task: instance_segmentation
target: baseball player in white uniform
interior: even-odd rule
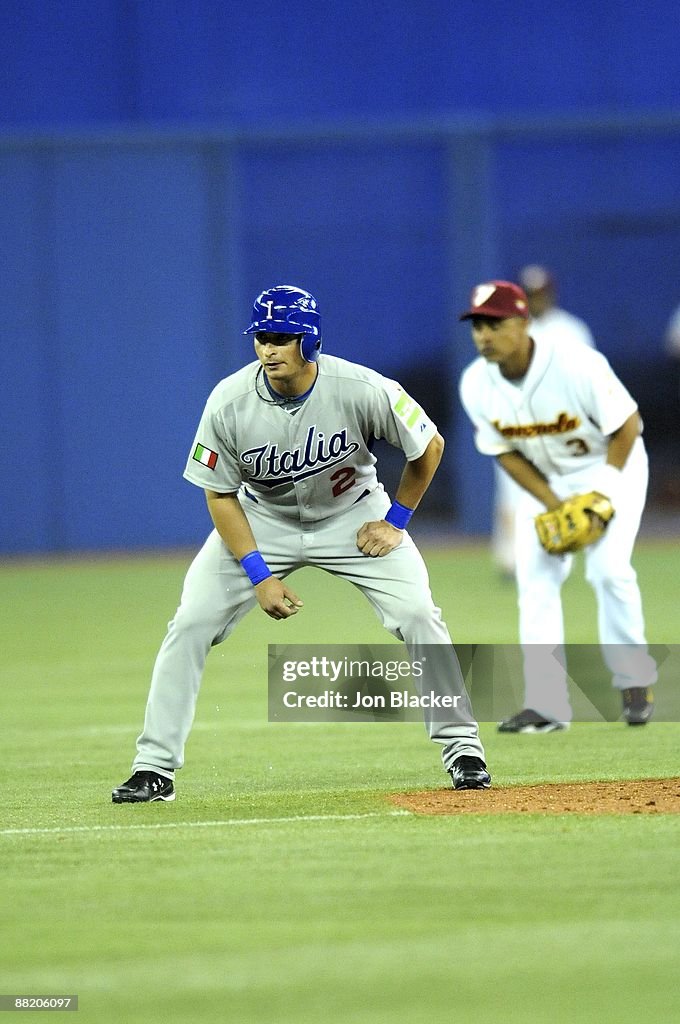
[[[288,575],[300,567],[313,565],[351,582],[365,595],[385,627],[412,651],[436,645],[440,689],[465,696],[459,663],[439,609],[433,603],[425,563],[405,528],[442,459],[443,441],[431,419],[398,384],[367,368],[321,352],[320,314],[314,296],[299,287],[284,285],[264,290],[255,301],[251,324],[244,333],[254,335],[256,360],[220,382],[209,397],[185,468],[185,478],[204,489],[214,529],[187,572],[181,600],[154,665],[143,730],[138,739],[132,777],[112,792],[114,803],[174,800],[174,772],[181,767],[209,648],[225,640],[240,620],[255,604],[275,620],[298,614],[304,603],[288,583]],[[470,708],[461,704],[450,720],[423,710],[429,737],[440,745],[443,763],[455,789],[483,789],[491,785],[484,752]],[[407,461],[393,503],[377,479],[371,439],[382,438],[403,450]]]
[[[573,555],[550,555],[540,545],[533,518],[540,512],[557,507],[568,496],[597,491],[610,498],[616,512],[601,540],[584,549],[587,578],[597,598],[599,638],[614,687],[622,692],[624,718],[630,725],[646,724],[653,711],[651,687],[656,680],[656,665],[647,650],[640,593],[630,560],[645,501],[648,469],[637,405],[601,353],[582,345],[576,359],[573,346],[551,338],[536,339],[531,332],[527,296],[516,283],[492,280],[473,288],[470,307],[459,318],[471,321],[473,341],[480,355],[461,374],[460,397],[474,427],[477,450],[493,457],[524,491],[517,518],[516,549],[520,641],[524,652],[525,707],[499,725],[500,732],[549,732],[567,727],[572,718],[564,652],[564,629],[560,590],[572,566]]]
[[[529,264],[520,271],[519,282],[527,297],[530,316],[530,335],[537,342],[546,337],[573,346],[585,345],[595,349],[595,341],[591,331],[584,321],[558,306],[555,279],[549,270],[537,264]],[[506,577],[515,577],[515,518],[522,491],[512,479],[496,462],[494,466],[495,490],[492,535],[492,550],[497,565]]]

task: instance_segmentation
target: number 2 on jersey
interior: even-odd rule
[[[335,482],[332,488],[332,496],[336,497],[348,490],[355,484],[355,467],[342,467],[330,476],[330,480]]]

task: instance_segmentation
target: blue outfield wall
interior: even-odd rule
[[[421,117],[475,112],[504,116],[604,109],[668,108],[677,104],[680,10],[675,0],[658,0],[646,5],[623,4],[620,0],[597,0],[575,6],[550,0],[422,0],[335,0],[333,4],[307,0],[98,0],[88,1],[4,0],[0,7],[1,124],[13,127],[115,123],[224,123],[230,126],[268,128],[314,119]]]
[[[477,456],[456,396],[458,375],[473,353],[466,328],[455,320],[472,284],[491,276],[513,276],[525,261],[546,261],[557,274],[563,304],[589,321],[603,350],[640,399],[651,447],[678,441],[677,366],[661,350],[666,321],[680,300],[680,116],[678,106],[680,7],[670,0],[640,9],[611,0],[579,7],[520,0],[510,9],[502,0],[339,1],[333,5],[284,0],[92,0],[87,4],[5,0],[0,6],[0,213],[4,258],[0,276],[1,362],[0,553],[194,545],[208,528],[202,495],[180,475],[198,418],[211,385],[252,356],[242,332],[255,293],[275,281],[298,281],[316,292],[324,310],[326,350],[368,363],[402,381],[430,410],[448,441],[444,462],[425,504],[443,523],[465,532],[485,532],[490,526],[492,477],[489,461]],[[385,451],[387,483],[398,476],[398,454]]]
[[[545,260],[558,274],[564,304],[590,322],[600,346],[640,400],[651,437],[664,429],[661,398],[673,412],[661,341],[668,315],[680,298],[680,209],[677,189],[680,160],[680,117],[656,121],[582,123],[420,123],[265,134],[166,130],[40,135],[6,138],[0,146],[0,227],[9,259],[1,282],[4,325],[2,351],[2,552],[160,547],[196,543],[208,529],[202,495],[182,479],[183,464],[206,397],[215,382],[251,358],[250,341],[242,336],[254,294],[273,282],[299,282],[316,293],[323,308],[326,350],[367,363],[400,380],[431,412],[448,441],[445,463],[425,504],[449,526],[469,533],[488,530],[491,510],[491,465],[476,453],[456,396],[457,376],[474,354],[467,328],[455,320],[472,284],[490,276],[512,276],[524,261]],[[388,483],[397,477],[398,459],[388,461]]]

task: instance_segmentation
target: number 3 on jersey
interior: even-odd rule
[[[571,454],[576,457],[583,456],[590,453],[590,449],[586,442],[581,438],[573,438],[565,442],[566,444],[571,450]]]

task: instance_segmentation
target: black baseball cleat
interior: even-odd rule
[[[119,803],[151,802],[160,800],[166,802],[174,801],[176,796],[173,781],[155,772],[149,771],[137,771],[125,782],[112,791],[112,802]]]
[[[486,789],[491,786],[491,777],[483,760],[477,756],[463,755],[456,759],[448,770],[455,790],[467,790]]]
[[[623,710],[623,718],[631,726],[646,724],[652,716],[654,711],[652,688],[634,687],[622,690]]]
[[[514,715],[500,722],[497,728],[498,733],[548,733],[554,731],[569,729],[569,723],[545,718],[532,709],[524,709]]]

